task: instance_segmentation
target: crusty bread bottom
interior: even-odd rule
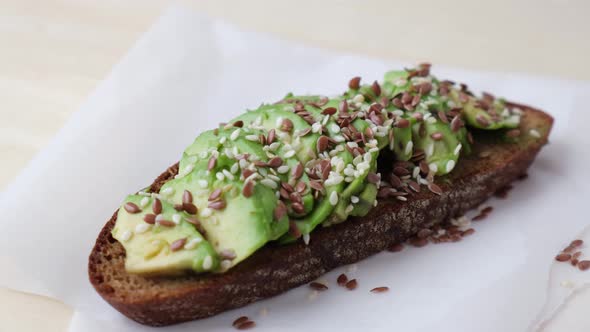
[[[468,210],[476,206],[525,172],[542,146],[546,143],[553,119],[543,112],[520,105],[524,110],[521,127],[521,139],[519,143],[507,143],[498,138],[498,133],[475,133],[476,143],[472,154],[462,158],[453,173],[437,181],[444,192],[440,196],[433,194],[424,187],[405,202],[392,199],[381,199],[378,206],[365,217],[351,218],[344,223],[316,230],[311,235],[311,241],[308,246],[300,242],[283,246],[269,244],[241,263],[224,274],[190,275],[175,277],[145,277],[126,273],[124,268],[125,250],[111,235],[111,230],[116,221],[116,212],[103,228],[89,257],[89,276],[91,283],[104,299],[123,314],[140,323],[155,326],[163,326],[206,317],[262,299],[268,298],[314,280],[326,272],[339,266],[353,263],[379,252],[416,234],[419,230],[463,214]],[[157,178],[150,188],[155,191],[178,171],[176,164]],[[530,129],[536,129],[543,135],[539,138],[529,135]],[[484,150],[489,157],[479,157]]]

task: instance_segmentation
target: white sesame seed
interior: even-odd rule
[[[281,181],[280,178],[275,175],[271,174],[268,174],[267,177],[272,180],[276,182],[280,182]]]
[[[189,164],[185,166],[182,172],[184,174],[188,174],[192,172],[194,168],[194,164]]]
[[[436,173],[438,171],[438,167],[435,163],[431,163],[430,165],[429,163],[429,168],[432,172]]]
[[[288,165],[283,165],[277,168],[277,172],[280,174],[284,174],[288,172],[289,172],[290,168]]]
[[[412,175],[413,178],[417,178],[419,176],[420,172],[420,168],[418,167],[414,167]]]
[[[216,173],[216,177],[219,181],[223,181],[225,178],[224,174],[222,172],[218,172]]]
[[[212,209],[207,207],[207,208],[202,209],[201,212],[201,216],[205,218],[211,216],[213,212]]]
[[[235,163],[231,166],[230,171],[231,173],[236,174],[238,172],[239,168],[239,164],[237,162]]]
[[[128,242],[126,241],[130,240],[133,235],[132,231],[128,230],[127,230],[122,234],[121,238],[123,242]]]
[[[272,189],[276,189],[278,186],[276,182],[270,179],[266,178],[260,181],[260,183],[267,187],[271,188]]]
[[[539,138],[541,137],[541,135],[538,130],[535,129],[531,129],[529,132],[529,133],[532,137]]]
[[[204,259],[202,265],[202,266],[204,270],[210,270],[213,264],[213,260],[211,256],[209,255],[207,255]]]
[[[423,116],[423,120],[426,120],[432,117],[432,114],[428,112],[429,113],[425,113]]]
[[[436,118],[432,117],[430,117],[427,119],[424,120],[429,124],[433,124],[437,122]]]
[[[199,154],[199,158],[203,159],[207,158],[208,154],[208,152],[206,151],[201,151]]]
[[[365,100],[364,96],[362,94],[358,94],[354,96],[352,100],[355,103],[363,103]]]
[[[233,141],[235,141],[239,136],[241,132],[241,128],[240,130],[239,128],[235,130],[231,133],[230,138]]]
[[[142,223],[137,225],[136,225],[135,229],[135,233],[140,234],[144,233],[152,226],[146,223]]]
[[[338,193],[336,191],[332,191],[331,195],[330,193],[329,201],[332,206],[335,206],[338,202]]]
[[[190,250],[196,248],[197,245],[203,241],[203,239],[199,237],[198,238],[194,238],[190,240],[185,244],[184,249]]]
[[[229,269],[231,266],[231,261],[229,260],[223,260],[220,262],[220,266],[221,270],[225,271]]]
[[[452,171],[455,166],[456,163],[454,159],[453,161],[452,159],[448,161],[446,165],[446,172],[448,173]]]
[[[313,133],[317,133],[322,129],[322,125],[320,123],[316,122],[312,124],[312,131]]]
[[[397,199],[401,201],[407,201],[407,198],[403,196],[396,196],[396,200]]]
[[[419,178],[421,179],[418,179],[418,182],[423,185],[427,185],[430,183],[426,180],[428,179]]]
[[[289,150],[291,151],[287,151],[284,155],[284,158],[289,159],[287,158],[291,158],[295,155],[295,151],[293,150]]]
[[[359,197],[353,195],[352,197],[351,195],[351,203],[355,204],[359,202],[360,201]]]
[[[181,216],[178,214],[173,214],[172,217],[172,221],[176,224],[178,225],[181,221]]]
[[[460,142],[455,149],[454,151],[454,155],[457,156],[458,156],[461,150],[462,146],[462,145]]]
[[[174,188],[170,187],[168,187],[164,189],[161,192],[162,195],[164,195],[168,196],[173,194],[174,192]]]
[[[404,151],[407,156],[409,154],[412,153],[413,147],[413,142],[411,141],[409,141],[406,146]]]
[[[157,223],[161,221],[164,220],[164,216],[162,214],[158,214],[157,216],[156,214],[155,221]]]
[[[234,154],[232,150],[227,148],[225,150],[224,148],[224,153],[229,159],[233,159],[235,155]]]
[[[199,179],[201,180],[198,180],[198,184],[200,188],[204,189],[208,187],[208,181],[203,179]]]
[[[355,142],[347,142],[346,144],[351,148],[357,148],[358,146],[359,145]]]
[[[378,201],[376,198],[373,203],[373,207],[376,207],[378,205]]]
[[[246,139],[250,141],[258,141],[259,139],[260,138],[256,135],[249,135],[245,136]]]
[[[310,235],[308,234],[303,234],[303,236],[302,237],[305,244],[308,245],[310,241]]]
[[[328,122],[330,118],[330,115],[325,115],[321,122],[324,127]]]
[[[338,124],[333,123],[330,127],[331,131],[335,133],[339,133],[340,131],[340,126],[336,125]]]
[[[351,168],[348,167],[343,170],[344,175],[349,176],[353,176],[354,174],[354,170],[355,169]]]
[[[222,170],[222,171],[226,178],[230,180],[231,181],[233,181],[235,178],[233,174],[229,171],[225,169]]]
[[[407,84],[407,80],[404,78],[399,78],[394,81],[393,82],[394,85],[398,87],[401,87],[406,85]]]
[[[348,214],[352,212],[354,208],[352,205],[348,205],[345,210],[345,213]]]
[[[346,177],[345,178],[345,182],[349,183],[355,180],[356,179],[352,176],[348,176]]]
[[[275,151],[279,148],[280,144],[279,142],[274,142],[268,146],[271,151]]]
[[[345,138],[341,135],[336,135],[333,137],[334,141],[335,141],[339,143],[344,142],[345,140]]]
[[[148,197],[143,197],[140,202],[140,207],[144,208],[145,207],[149,204],[150,200],[150,198]]]
[[[223,136],[219,139],[219,143],[223,145],[226,141],[228,139],[224,136]]]
[[[370,163],[372,160],[372,155],[369,153],[365,153],[363,156],[365,162]]]
[[[425,150],[425,153],[426,157],[429,157],[433,155],[434,151],[434,142],[429,142]]]
[[[242,169],[246,169],[248,166],[248,161],[245,159],[240,159],[238,163],[240,168]]]

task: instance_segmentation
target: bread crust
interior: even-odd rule
[[[115,224],[117,213],[113,214],[100,233],[89,258],[89,279],[101,297],[124,315],[140,323],[153,326],[163,326],[207,317],[263,299],[271,297],[311,281],[339,266],[353,263],[379,252],[416,234],[419,230],[461,215],[482,202],[525,172],[547,140],[553,120],[549,115],[526,106],[518,105],[524,111],[520,130],[525,137],[530,129],[543,128],[544,134],[539,138],[526,138],[524,143],[500,143],[497,138],[498,134],[478,132],[472,155],[462,158],[453,173],[438,181],[443,191],[442,195],[435,195],[424,188],[404,202],[392,199],[381,199],[377,208],[372,209],[367,216],[350,218],[344,223],[314,230],[308,246],[301,241],[281,247],[270,243],[224,274],[193,275],[174,277],[145,277],[127,274],[124,269],[125,250],[111,235],[111,230]],[[177,164],[172,166],[158,177],[151,186],[152,190],[156,190],[177,172]],[[478,155],[483,151],[490,151],[491,157],[483,159]]]

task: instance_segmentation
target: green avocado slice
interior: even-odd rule
[[[112,236],[123,245],[126,251],[125,267],[128,272],[153,275],[162,273],[171,274],[179,274],[189,270],[197,272],[209,272],[217,269],[219,265],[219,257],[211,245],[195,227],[195,226],[187,221],[189,217],[186,213],[176,211],[169,202],[162,201],[160,217],[165,223],[179,223],[174,227],[166,227],[159,223],[150,224],[145,221],[146,215],[151,214],[154,218],[152,207],[154,198],[149,196],[131,195],[126,198],[122,208],[118,210],[116,227],[112,230]],[[130,204],[139,211],[131,213],[124,207]]]

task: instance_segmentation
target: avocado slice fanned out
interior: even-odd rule
[[[276,104],[264,104],[237,117],[213,130],[203,132],[186,148],[180,161],[178,174],[163,184],[158,193],[141,193],[129,196],[119,211],[112,235],[123,244],[127,253],[126,268],[130,273],[151,274],[177,274],[189,270],[199,273],[223,272],[247,258],[257,250],[271,241],[283,244],[295,241],[300,237],[307,243],[313,230],[320,225],[327,227],[347,220],[348,216],[364,216],[377,204],[377,196],[395,195],[402,205],[404,196],[420,191],[420,185],[427,185],[433,193],[434,176],[446,175],[455,168],[461,155],[470,152],[472,140],[467,127],[489,130],[518,127],[520,119],[519,112],[507,106],[504,101],[487,94],[478,99],[463,85],[458,86],[449,81],[441,81],[430,75],[430,65],[421,65],[414,69],[386,72],[382,83],[361,84],[358,77],[353,78],[342,95],[330,98],[317,95],[298,96],[289,94]],[[376,166],[381,149],[390,149],[395,176],[387,176],[383,182]]]
[[[113,237],[123,244],[126,251],[125,267],[128,272],[144,274],[167,274],[182,273],[188,270],[199,272],[209,272],[216,269],[219,265],[219,257],[211,245],[196,228],[193,224],[187,221],[190,217],[186,213],[176,211],[167,201],[160,201],[160,206],[154,213],[154,197],[139,195],[129,195],[118,212],[116,225],[112,232]],[[156,214],[160,216],[156,220]]]

